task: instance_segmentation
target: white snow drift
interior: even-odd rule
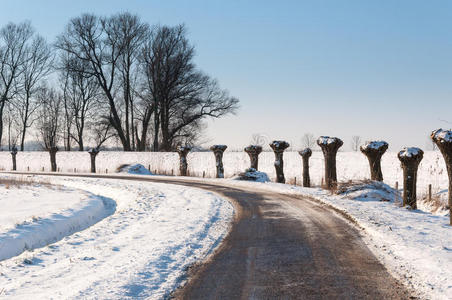
[[[117,204],[114,213],[88,228],[65,237],[58,242],[32,251],[27,251],[18,256],[0,262],[0,295],[10,299],[50,298],[59,299],[75,298],[92,299],[106,298],[111,299],[142,298],[160,299],[166,297],[184,281],[187,269],[190,265],[206,258],[217,246],[228,230],[233,213],[233,208],[229,202],[211,193],[196,189],[171,185],[143,182],[134,182],[118,180],[96,179],[57,178],[36,176],[36,181],[44,178],[48,182],[65,186],[67,189],[80,190],[114,200]],[[61,206],[58,202],[65,199],[54,197],[54,213],[74,209],[73,202]],[[51,210],[44,212],[30,211],[23,215],[36,214],[38,220],[29,222],[38,227],[41,216],[45,217]],[[52,200],[43,200],[50,208]],[[44,199],[45,191],[37,197]],[[78,215],[74,212],[73,219],[78,219]],[[38,238],[43,232],[36,231]],[[22,237],[19,232],[17,238]]]
[[[27,250],[32,250],[60,240],[66,236],[87,228],[114,212],[116,204],[113,200],[82,191],[60,187],[52,187],[37,184],[32,186],[24,185],[14,185],[8,188],[0,184],[0,205],[3,209],[0,212],[0,261],[16,256]]]

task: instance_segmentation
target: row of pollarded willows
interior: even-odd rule
[[[416,190],[417,172],[419,164],[423,157],[423,150],[413,147],[408,147],[403,149],[397,154],[402,166],[404,179],[403,188],[403,205],[408,205],[414,209],[417,207],[416,200]],[[324,156],[325,170],[325,187],[333,191],[337,186],[336,156],[339,149],[343,144],[342,140],[336,137],[322,136],[317,139],[317,143],[322,150]],[[448,203],[450,215],[450,222],[452,226],[452,131],[439,129],[432,132],[431,137],[440,150],[445,160],[449,177],[449,196]],[[368,158],[370,168],[371,180],[379,181],[383,181],[383,176],[381,168],[381,158],[388,148],[388,143],[381,141],[370,141],[360,147],[361,152]],[[283,156],[284,151],[289,147],[289,143],[282,141],[273,141],[270,145],[275,154],[275,160],[274,164],[276,173],[276,182],[285,184]],[[227,147],[226,145],[213,145],[210,149],[214,153],[216,161],[216,178],[224,178],[224,169],[222,160],[223,154]],[[309,164],[309,159],[312,153],[311,149],[307,148],[299,152],[303,160],[303,187],[310,187]],[[258,163],[259,155],[262,151],[262,147],[257,145],[250,145],[243,150],[250,156],[250,170],[258,171]],[[187,155],[192,149],[187,146],[183,146],[178,148],[180,160],[180,176],[188,176],[188,168]],[[88,151],[91,158],[91,172],[96,173],[96,157],[100,150],[96,148]],[[49,150],[51,166],[52,171],[57,171],[56,156],[57,148]],[[13,170],[16,170],[16,161],[17,149],[13,148],[11,152],[13,161]]]
[[[397,153],[403,170],[403,206],[408,205],[413,209],[417,209],[417,198],[416,193],[417,173],[418,167],[423,157],[424,152],[420,149],[415,147],[406,147]],[[318,138],[317,143],[321,148],[324,155],[325,167],[325,181],[327,189],[334,189],[337,187],[336,154],[339,149],[343,144],[342,140],[336,137],[322,136]],[[452,130],[436,129],[431,134],[431,138],[440,150],[446,163],[449,179],[449,197],[448,201],[450,220],[450,225],[452,225]],[[361,151],[368,159],[370,167],[371,179],[377,181],[383,181],[383,175],[381,169],[381,158],[388,148],[388,143],[384,141],[370,141],[360,147]],[[312,153],[311,149],[307,148],[298,153],[303,157],[303,186],[309,186],[309,164],[308,160]]]
[[[406,147],[397,153],[403,170],[403,206],[408,205],[413,209],[417,209],[417,197],[416,193],[417,173],[418,167],[423,157],[424,151],[415,147]],[[342,140],[336,137],[322,136],[317,139],[317,143],[322,150],[324,156],[325,168],[325,184],[328,189],[335,189],[337,185],[336,156],[339,149],[343,144]],[[439,129],[431,132],[431,137],[440,150],[445,160],[449,177],[449,203],[450,225],[452,225],[452,131]],[[361,152],[366,156],[369,162],[371,176],[371,180],[379,181],[383,181],[383,176],[381,168],[381,158],[388,148],[388,143],[384,141],[369,141],[360,147]],[[270,145],[275,154],[275,161],[276,181],[279,183],[285,183],[283,157],[283,153],[290,145],[284,141],[273,141]],[[299,152],[303,160],[303,187],[310,187],[309,164],[309,159],[312,154],[312,150],[307,148]],[[262,152],[262,147],[253,145],[244,148],[250,157],[252,169],[258,170],[258,155]],[[223,165],[221,159],[226,146],[221,145],[221,156],[216,152],[219,145],[211,146],[211,149],[215,153],[217,169],[217,178],[223,178]]]

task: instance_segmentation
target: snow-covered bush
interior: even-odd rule
[[[119,166],[116,172],[119,173],[137,174],[142,175],[153,175],[151,172],[142,165],[140,164],[135,164],[131,165],[127,164],[122,164],[124,165]]]
[[[253,168],[247,168],[244,173],[240,173],[232,178],[232,179],[237,180],[242,180],[260,182],[269,182],[270,180],[267,174],[263,172],[260,172]]]

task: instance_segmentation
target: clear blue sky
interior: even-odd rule
[[[429,132],[437,127],[452,127],[440,119],[452,122],[452,1],[381,0],[377,1],[352,0],[272,1],[133,1],[97,1],[39,1],[1,0],[0,27],[10,21],[17,22],[28,19],[39,32],[51,41],[60,33],[69,19],[84,12],[106,15],[122,11],[136,13],[151,24],[187,24],[189,35],[197,50],[196,62],[200,68],[219,80],[221,85],[241,100],[241,107],[237,115],[210,122],[206,134],[211,143],[229,144],[233,149],[249,144],[252,133],[264,133],[271,139],[284,139],[292,143],[295,149],[301,146],[300,138],[306,131],[317,135],[332,135],[340,137],[345,141],[344,150],[349,149],[351,135],[360,135],[365,139],[386,139],[393,151],[405,146],[418,146],[425,149]]]

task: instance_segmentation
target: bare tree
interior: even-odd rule
[[[6,103],[15,95],[17,81],[23,71],[22,65],[26,62],[27,43],[34,33],[29,22],[19,24],[9,23],[0,30],[0,144],[3,136],[3,115]]]
[[[312,149],[316,146],[316,139],[312,133],[306,133],[302,136],[301,141],[303,149],[309,148]]]
[[[51,48],[45,40],[37,34],[32,41],[25,49],[24,62],[21,67],[22,68],[21,75],[19,78],[19,91],[16,98],[12,102],[17,113],[20,125],[21,136],[20,139],[20,151],[24,151],[24,145],[27,129],[31,127],[35,121],[34,114],[39,104],[37,100],[33,98],[37,91],[41,80],[50,73],[53,59]]]
[[[351,145],[352,150],[354,151],[358,151],[359,149],[360,143],[361,145],[362,140],[360,136],[358,136],[354,135],[356,136],[352,136]]]
[[[266,145],[269,144],[269,139],[267,135],[262,133],[255,133],[254,135],[253,133],[251,139],[250,144],[253,145],[261,146],[262,148]]]
[[[155,27],[147,44],[142,53],[141,59],[145,69],[147,88],[153,102],[154,118],[154,137],[153,150],[169,151],[175,148],[181,139],[186,139],[192,131],[187,128],[199,128],[201,121],[206,117],[217,118],[229,113],[234,113],[237,107],[238,100],[228,95],[227,91],[220,89],[217,81],[197,70],[193,62],[194,49],[186,37],[186,31],[183,25],[173,27],[163,26]],[[161,143],[158,141],[161,133]]]
[[[134,83],[136,86],[139,68],[138,59],[138,55],[141,54],[141,49],[147,38],[148,37],[149,27],[146,23],[142,23],[138,17],[127,13],[112,17],[112,22],[119,27],[116,31],[115,35],[118,35],[120,41],[122,42],[121,47],[122,49],[120,59],[119,68],[123,89],[125,124],[126,137],[129,137],[132,149],[130,150],[135,150],[135,136],[136,136],[134,123],[135,115],[135,94],[133,88]],[[143,128],[143,130],[147,130],[147,128]]]
[[[139,151],[145,151],[147,142],[149,142],[148,137],[148,132],[151,125],[151,119],[155,112],[155,107],[152,102],[152,98],[145,89],[135,93],[137,94],[137,109],[135,115],[135,119],[134,127],[136,150]],[[157,143],[156,145],[158,150],[158,135],[157,138]],[[152,150],[156,151],[155,149]]]
[[[111,138],[112,138],[116,135],[111,131],[111,124],[105,121],[104,122],[100,122],[97,126],[92,129],[94,136],[93,138],[95,143],[95,147],[93,148],[99,149],[105,142]]]
[[[65,149],[70,150],[70,140],[74,140],[78,145],[79,151],[84,151],[84,136],[87,127],[95,117],[100,118],[100,115],[94,111],[97,105],[99,90],[95,77],[87,76],[85,71],[74,71],[88,69],[87,62],[77,60],[64,55],[61,59],[61,68],[60,81],[63,88],[63,101],[66,119],[65,123],[67,136]],[[85,64],[80,66],[71,66],[71,64]]]
[[[58,150],[58,144],[60,137],[59,132],[61,128],[61,118],[62,100],[62,96],[52,89],[45,87],[41,87],[38,98],[41,103],[37,123],[38,133],[44,149],[49,152],[50,156],[52,171],[56,171],[56,153]]]
[[[8,145],[8,150],[11,150],[17,146],[17,143],[19,139],[20,133],[19,125],[17,121],[17,114],[11,102],[8,102],[5,107],[6,111],[5,117],[7,133]]]
[[[87,76],[93,76],[96,80],[110,109],[110,114],[106,116],[114,129],[125,151],[132,151],[131,140],[131,134],[133,121],[131,103],[132,94],[131,83],[136,62],[135,56],[146,35],[147,25],[142,23],[137,16],[124,13],[109,17],[101,18],[89,14],[85,14],[70,21],[64,33],[58,37],[56,47],[88,65],[88,69],[81,69],[76,67],[86,64],[72,64],[73,71],[82,72]]]

